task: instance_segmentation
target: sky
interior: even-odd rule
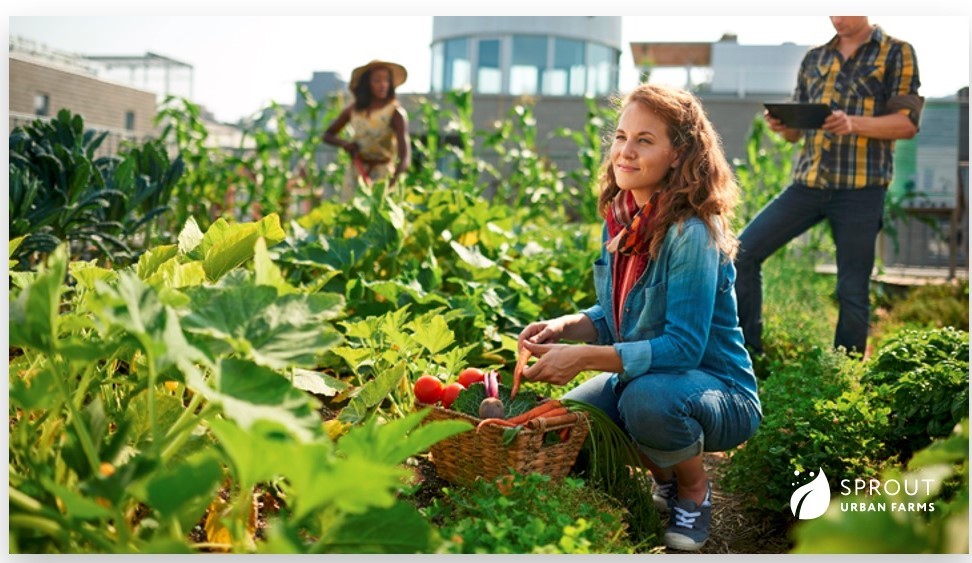
[[[70,3],[59,9],[45,8],[43,2],[18,11],[16,0],[8,21],[8,36],[22,37],[58,50],[87,55],[143,55],[149,51],[193,65],[192,98],[227,123],[251,115],[273,101],[284,104],[294,103],[296,81],[309,81],[315,71],[336,71],[346,79],[354,67],[373,59],[390,59],[406,66],[410,76],[399,92],[428,92],[430,83],[432,16],[426,15],[353,16],[338,13],[311,15],[246,15],[246,4],[234,4],[237,15],[219,15],[221,10],[198,8],[213,5],[205,0],[194,11],[185,7],[195,4],[178,0],[165,4],[165,10],[179,10],[187,15],[166,14],[161,4],[146,3],[148,14],[116,15],[94,3],[80,15]],[[834,33],[827,16],[784,14],[777,8],[752,11],[754,5],[742,3],[735,15],[685,15],[673,14],[624,16],[622,21],[620,87],[622,91],[635,85],[637,77],[630,51],[629,42],[716,42],[724,33],[735,33],[741,45],[772,45],[788,42],[809,46],[826,42]],[[923,4],[926,14],[871,16],[871,22],[881,25],[888,33],[913,43],[918,57],[924,97],[952,96],[960,87],[969,85],[970,16],[934,0]],[[685,80],[681,71],[666,75],[672,82]],[[508,6],[507,11],[488,15],[517,15],[518,9]],[[439,9],[438,13],[456,15],[454,9]]]

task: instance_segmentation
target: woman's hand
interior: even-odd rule
[[[530,381],[540,381],[560,385],[566,384],[585,368],[582,363],[585,346],[581,345],[553,344],[537,344],[528,339],[522,339],[521,345],[531,352],[533,356],[539,358],[537,362],[523,370],[523,377]],[[526,333],[529,327],[523,331]],[[534,323],[539,325],[545,323]]]
[[[358,143],[349,141],[345,141],[342,145],[342,148],[347,152],[353,157],[358,153],[359,147]]]
[[[543,344],[558,342],[562,337],[564,329],[564,323],[562,319],[552,319],[554,320],[541,321],[532,323],[522,330],[518,338],[518,348],[523,346],[523,342],[527,340],[532,343]]]

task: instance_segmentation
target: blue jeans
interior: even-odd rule
[[[830,226],[836,249],[839,314],[833,346],[863,353],[866,347],[870,315],[869,282],[875,258],[875,241],[882,224],[886,188],[878,186],[847,190],[819,189],[793,184],[772,201],[750,222],[739,236],[739,249],[736,257],[738,313],[746,344],[756,353],[762,353],[762,287],[761,264],[785,244],[826,218]]]
[[[705,451],[724,451],[743,443],[754,434],[762,418],[759,408],[741,392],[733,390],[725,381],[699,370],[689,370],[680,374],[648,373],[623,384],[614,373],[604,373],[597,375],[565,394],[563,398],[581,401],[599,408],[630,436],[646,456],[659,467],[669,467],[698,455]]]

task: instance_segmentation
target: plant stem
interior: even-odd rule
[[[60,355],[54,355],[51,360],[56,372],[54,379],[59,391],[62,395],[71,417],[71,424],[74,426],[77,433],[86,457],[91,467],[92,473],[97,474],[99,470],[100,462],[92,440],[84,423],[79,410],[75,405],[65,386],[65,382],[68,378],[62,376],[67,373],[61,365],[65,362],[60,361]]]

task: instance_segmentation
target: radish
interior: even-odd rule
[[[495,371],[491,371],[486,373],[483,380],[487,397],[492,398],[498,398],[499,393],[498,386],[498,373]]]

